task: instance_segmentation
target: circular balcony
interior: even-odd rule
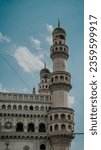
[[[49,136],[53,136],[62,135],[71,136],[72,139],[74,136],[74,110],[70,108],[64,107],[66,108],[61,107],[57,107],[55,108],[51,108],[48,112],[48,126]]]
[[[54,89],[55,87],[55,89],[57,88],[61,89],[60,88],[64,89],[63,88],[67,90],[68,91],[72,88],[71,81],[71,77],[70,73],[63,71],[57,71],[50,74],[50,88]]]
[[[68,51],[69,48],[67,48],[69,47],[63,44],[57,44],[59,45],[55,45],[51,46],[50,51],[50,56],[53,60],[55,57],[62,57],[66,59],[67,60],[69,56]]]

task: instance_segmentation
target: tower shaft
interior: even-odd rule
[[[53,150],[70,150],[71,142],[71,141],[74,137],[74,133],[73,135],[74,129],[74,110],[67,107],[69,102],[68,99],[68,93],[70,90],[72,86],[71,85],[71,76],[69,72],[67,72],[67,60],[69,56],[68,51],[68,47],[66,44],[66,33],[64,29],[60,27],[60,23],[58,21],[58,27],[54,29],[53,33],[52,34],[53,40],[53,44],[50,49],[50,56],[53,62],[53,71],[54,72],[50,73],[49,79],[50,77],[50,84],[49,86],[51,94],[52,104],[53,104],[51,109],[48,112],[48,126],[50,142],[51,142]]]

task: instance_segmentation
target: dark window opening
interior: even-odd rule
[[[16,104],[15,106],[14,104],[13,109],[16,110],[17,108]]]
[[[40,150],[46,150],[46,146],[43,144],[40,145]]]
[[[20,110],[22,110],[22,106],[20,104],[18,108]]]
[[[24,110],[28,110],[28,106],[25,105],[24,108]]]
[[[41,123],[39,126],[39,132],[46,132],[46,129],[45,124]]]
[[[51,78],[51,82],[53,82],[53,78]]]
[[[55,114],[54,119],[58,119],[58,114]]]
[[[2,109],[6,109],[6,106],[4,105],[2,105]]]
[[[62,76],[60,76],[60,80],[63,81],[64,79],[64,77]]]
[[[33,123],[29,123],[28,126],[28,132],[34,132],[35,131],[34,126],[34,124]]]
[[[50,126],[50,131],[52,131],[52,126]]]
[[[60,38],[65,40],[65,36],[61,35],[60,34]]]
[[[68,129],[70,129],[71,131],[72,127],[71,125],[70,125],[68,125]]]
[[[23,124],[22,123],[18,123],[16,129],[17,132],[23,132]]]
[[[39,107],[37,106],[35,106],[35,110],[39,110]]]
[[[30,106],[29,109],[32,110],[33,110],[33,106]]]
[[[65,114],[61,114],[61,119],[65,119]]]
[[[56,124],[54,129],[55,129],[56,132],[58,129],[58,125]]]
[[[11,105],[9,105],[8,104],[7,109],[11,109]]]
[[[50,120],[52,120],[52,116],[50,116]]]
[[[55,81],[58,81],[58,76],[55,76]]]
[[[24,146],[23,150],[30,150],[29,146],[25,145],[27,146]]]
[[[44,107],[42,105],[40,109],[42,112],[44,109]]]
[[[61,126],[61,130],[65,130],[66,128],[66,127],[63,123]]]

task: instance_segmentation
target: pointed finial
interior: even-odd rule
[[[33,92],[32,90],[33,94],[35,94],[36,90],[35,92],[35,86],[33,86]]]
[[[44,62],[44,68],[46,68],[46,62]]]
[[[58,27],[60,27],[60,20],[58,18]]]

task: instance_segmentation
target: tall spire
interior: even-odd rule
[[[46,62],[44,62],[44,68],[46,68]]]
[[[60,27],[60,20],[58,18],[58,27]]]

